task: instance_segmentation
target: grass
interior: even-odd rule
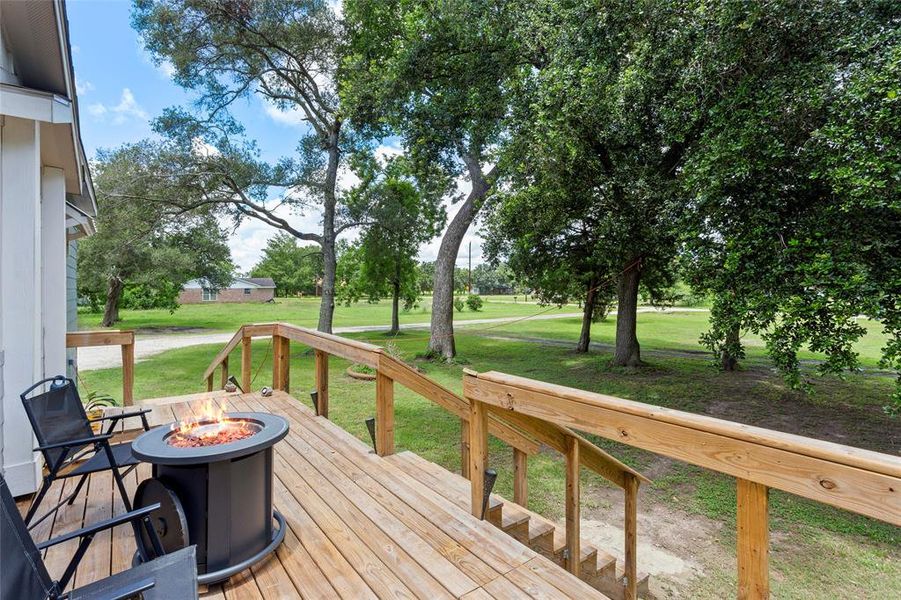
[[[282,321],[315,328],[318,322],[319,298],[279,298],[273,303],[221,304],[212,303],[183,305],[171,313],[165,309],[143,310],[122,310],[120,314],[122,319],[115,327],[146,332],[182,330],[234,331],[244,323]],[[361,302],[350,306],[338,305],[335,309],[334,326],[390,325],[391,306],[389,302],[371,303]],[[474,312],[466,309],[462,312],[455,312],[455,320],[528,316],[544,309],[530,303],[517,303],[486,300],[481,311]],[[431,297],[425,297],[418,306],[400,313],[401,324],[428,323],[431,317]],[[79,324],[82,329],[99,328],[102,315],[83,308],[79,312]],[[578,307],[566,307],[562,309],[550,308],[547,312],[578,312]]]
[[[389,340],[406,360],[413,361],[430,377],[459,392],[463,366],[482,371],[493,369],[584,389],[872,449],[895,455],[901,450],[901,426],[880,411],[894,388],[892,378],[859,375],[821,380],[814,398],[787,389],[761,355],[752,358],[740,373],[722,373],[711,367],[710,356],[681,352],[698,349],[697,336],[707,322],[705,313],[639,314],[639,334],[648,367],[637,371],[608,368],[609,351],[578,354],[565,345],[538,345],[524,337],[574,341],[579,320],[527,321],[499,327],[460,330],[457,337],[458,360],[451,364],[427,362],[415,357],[425,348],[425,333],[413,331],[391,338],[372,332],[348,336],[382,344]],[[771,496],[773,593],[778,598],[820,598],[827,589],[833,597],[888,598],[901,587],[901,529],[775,490]],[[722,524],[715,544],[721,563],[705,570],[705,576],[679,590],[679,597],[720,598],[734,587],[735,484],[732,478],[596,437],[596,443],[647,474],[655,481],[643,494],[641,511],[656,507],[682,516]],[[398,385],[395,398],[397,448],[415,452],[454,471],[459,470],[459,420],[432,403]],[[220,346],[197,346],[164,353],[136,364],[136,398],[149,398],[202,391],[201,375]],[[368,441],[364,420],[374,414],[374,383],[354,380],[344,374],[349,362],[330,360],[330,418],[359,438]],[[542,452],[529,460],[530,507],[553,519],[562,518],[564,473],[560,456]],[[583,469],[583,512],[604,519],[622,519],[612,506],[619,493],[603,480]],[[307,391],[313,388],[313,353],[295,343],[291,357],[291,391],[302,402],[309,402]],[[491,465],[499,471],[497,491],[506,496],[512,495],[512,452],[492,437]],[[82,373],[82,388],[115,393],[121,384],[119,368]],[[271,356],[267,340],[254,341],[254,390],[271,382]],[[596,325],[595,340],[611,341],[614,320]],[[873,361],[878,343],[870,339],[859,348],[863,359]],[[237,349],[230,364],[241,364]]]

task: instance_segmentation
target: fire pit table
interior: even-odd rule
[[[162,508],[154,513],[154,524],[167,552],[192,544],[197,546],[198,583],[209,584],[222,581],[263,559],[283,541],[286,529],[282,515],[272,507],[273,446],[287,435],[290,426],[283,417],[266,413],[229,413],[209,411],[209,415],[149,430],[133,441],[132,450],[135,457],[153,465],[153,477],[142,482],[137,489],[134,504],[136,508],[159,502]],[[149,539],[141,540],[148,557],[153,555]],[[136,552],[135,561],[141,561]]]

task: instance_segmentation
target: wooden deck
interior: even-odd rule
[[[378,457],[365,444],[326,419],[319,417],[285,392],[276,392],[268,399],[255,394],[227,394],[220,392],[150,401],[152,425],[162,424],[192,413],[198,402],[227,400],[230,411],[267,411],[282,415],[290,421],[291,433],[276,446],[274,503],[287,520],[289,531],[275,555],[222,584],[208,587],[203,598],[361,598],[606,598],[599,592],[487,522],[479,520],[399,467],[397,461]],[[109,474],[95,474],[76,502],[32,531],[38,542],[124,511]],[[131,529],[126,526],[96,538],[73,581],[76,587],[128,568],[135,548]],[[47,550],[46,560],[52,576],[59,576],[74,550],[74,541]],[[150,474],[150,465],[142,465],[127,478],[131,491]],[[62,480],[49,494],[58,500],[75,480]]]

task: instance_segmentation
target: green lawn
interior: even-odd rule
[[[459,359],[453,364],[437,364],[416,358],[425,349],[426,332],[412,331],[391,339],[377,332],[348,336],[378,343],[391,342],[405,359],[415,362],[428,376],[459,392],[463,366],[483,371],[492,369],[642,401],[855,445],[896,455],[901,451],[901,424],[880,411],[894,388],[893,378],[859,375],[819,380],[815,396],[808,397],[787,389],[760,354],[738,373],[722,373],[712,368],[709,356],[667,352],[698,349],[697,337],[707,321],[704,313],[639,314],[639,334],[648,367],[637,371],[608,368],[609,352],[575,353],[569,347],[498,338],[514,336],[575,340],[579,320],[527,321],[488,330],[462,329],[457,336]],[[772,576],[773,598],[821,598],[828,589],[830,597],[888,598],[901,587],[901,535],[898,528],[779,492],[772,492]],[[598,438],[596,443],[652,476],[654,483],[643,493],[640,511],[659,509],[691,522],[711,523],[711,541],[723,564],[707,567],[707,576],[678,588],[677,597],[710,598],[734,596],[735,493],[733,479]],[[452,470],[459,470],[459,421],[442,409],[403,388],[396,387],[396,443]],[[136,364],[136,398],[146,398],[203,391],[202,374],[220,346],[198,346],[169,352]],[[330,361],[331,419],[367,442],[364,419],[374,414],[374,383],[356,381],[345,375],[346,361]],[[564,473],[560,457],[545,452],[529,460],[530,507],[556,519],[562,518]],[[583,517],[618,523],[622,518],[611,503],[618,493],[596,476],[583,470]],[[302,402],[309,402],[308,390],[313,387],[312,354],[307,348],[294,344],[291,359],[291,391]],[[511,495],[512,457],[509,449],[493,439],[490,463],[499,471],[498,492]],[[117,393],[121,382],[119,368],[81,373],[82,388]],[[269,342],[254,341],[254,390],[271,383]],[[612,320],[596,325],[595,340],[610,343],[614,325]],[[874,360],[878,343],[868,339],[860,348],[866,361]],[[240,364],[237,350],[230,364]]]
[[[120,315],[123,320],[116,324],[117,328],[144,331],[181,329],[186,330],[202,329],[216,331],[234,331],[244,323],[282,321],[315,328],[318,322],[319,298],[279,298],[273,303],[223,304],[212,303],[183,305],[171,313],[167,310],[123,310]],[[362,302],[350,306],[338,305],[335,311],[334,326],[390,325],[391,307],[387,301],[373,304]],[[474,312],[467,309],[455,313],[456,320],[527,316],[539,311],[556,312],[578,312],[578,307],[544,308],[531,303],[493,302],[487,299],[481,311]],[[401,311],[400,323],[428,323],[430,319],[431,297],[425,297],[411,311]],[[81,308],[78,315],[80,329],[98,328],[102,315]]]

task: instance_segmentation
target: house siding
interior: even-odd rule
[[[76,240],[68,241],[67,249],[66,264],[66,313],[67,331],[78,331],[77,312],[77,261],[78,243]],[[67,376],[74,379],[77,374],[77,350],[74,348],[67,348],[66,356],[67,366]]]
[[[202,300],[202,290],[199,288],[188,288],[182,290],[179,295],[179,304],[186,304],[215,303],[244,303],[267,302],[273,299],[275,290],[272,288],[251,288],[250,294],[244,294],[244,288],[231,288],[219,290],[217,300],[213,301],[206,301]]]

